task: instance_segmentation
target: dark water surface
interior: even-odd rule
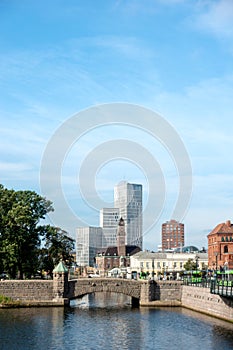
[[[128,298],[122,295],[106,293],[105,295],[97,293],[78,300],[69,308],[35,308],[13,309],[0,309],[0,349],[8,350],[15,349],[33,349],[37,350],[56,349],[88,350],[123,349],[153,349],[206,350],[215,349],[228,350],[233,349],[233,324],[222,321],[181,308],[149,308],[131,309]]]

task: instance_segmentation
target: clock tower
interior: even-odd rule
[[[117,238],[117,242],[118,256],[123,257],[125,257],[126,253],[126,238],[125,227],[125,223],[122,217],[119,221],[118,225]]]

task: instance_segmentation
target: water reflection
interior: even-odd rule
[[[0,310],[0,350],[14,349],[21,350],[29,349],[38,350],[42,349],[51,350],[76,349],[80,350],[131,349],[137,350],[152,349],[192,350],[200,349],[213,350],[221,349],[228,350],[233,349],[233,325],[186,309],[178,308],[146,308],[132,309],[130,303],[131,299],[120,294],[97,293],[72,302],[72,308],[40,308]]]
[[[233,349],[233,325],[229,323],[183,308],[150,308],[130,309],[129,300],[125,301],[124,296],[111,293],[105,295],[97,293],[94,295],[87,296],[75,306],[80,309],[88,309],[88,313],[95,321],[95,316],[98,315],[97,319],[99,332],[105,334],[104,338],[100,344],[96,344],[97,348],[111,344],[118,344],[119,334],[122,342],[119,345],[121,349],[165,349],[169,348],[176,349],[181,349],[200,350],[200,346],[206,349],[217,349],[221,348],[220,344],[224,344],[224,349]],[[106,325],[108,319],[108,330],[106,334]]]
[[[112,293],[108,292],[104,293],[100,292],[95,292],[97,293],[88,294],[80,298],[73,300],[71,300],[70,305],[71,307],[86,308],[105,308],[103,309],[109,308],[113,309],[114,308],[130,307],[131,305],[131,297],[125,295],[120,293]]]

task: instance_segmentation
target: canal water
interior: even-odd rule
[[[112,350],[117,349],[148,350],[152,349],[191,350],[233,350],[233,324],[181,308],[131,308],[129,298],[121,294],[97,293],[77,300],[68,308],[63,309],[62,307],[40,308],[0,309],[0,350],[6,350],[16,349],[21,350],[33,349],[38,350],[61,350],[65,349],[80,350]]]

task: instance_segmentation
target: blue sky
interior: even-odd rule
[[[55,193],[42,191],[40,182],[41,166],[46,148],[58,129],[64,126],[74,114],[98,105],[119,102],[139,105],[158,113],[171,125],[183,142],[192,166],[192,197],[182,220],[185,225],[186,243],[200,246],[207,246],[206,236],[216,224],[233,218],[232,112],[233,106],[233,2],[229,0],[184,0],[76,1],[54,0],[37,2],[30,0],[1,0],[0,5],[0,131],[0,165],[1,183],[8,188],[34,190],[53,200],[55,211],[49,220],[65,229],[74,237],[76,224],[63,215],[59,196]],[[179,190],[179,181],[176,166],[165,145],[133,125],[101,125],[93,130],[87,129],[66,151],[59,176],[64,196],[70,210],[88,225],[98,225],[98,208],[91,204],[92,198],[83,199],[79,175],[83,163],[102,143],[121,139],[137,143],[151,154],[161,167],[166,187],[165,200],[152,228],[144,235],[144,248],[155,250],[160,242],[161,223],[172,218],[173,210]],[[112,202],[114,184],[121,180],[143,183],[145,207],[150,195],[150,180],[144,167],[129,159],[114,159],[110,159],[99,166],[98,171],[93,175],[97,194],[107,202]],[[84,130],[87,122],[81,120]],[[152,217],[154,208],[150,207]]]

